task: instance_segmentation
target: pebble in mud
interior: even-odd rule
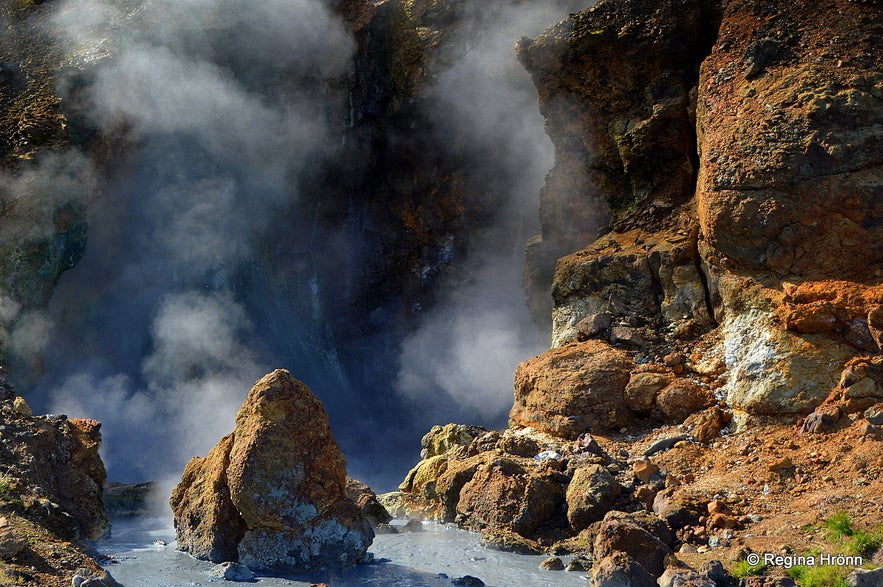
[[[549,557],[541,562],[539,566],[543,569],[547,570],[551,570],[555,571],[564,570],[565,566],[562,560],[558,557]]]
[[[482,580],[476,577],[469,575],[465,575],[465,576],[453,579],[452,584],[460,586],[473,587],[482,587],[486,584]]]

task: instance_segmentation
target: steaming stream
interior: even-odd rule
[[[336,575],[298,580],[262,577],[254,584],[270,587],[283,586],[307,586],[316,581],[323,581],[334,587],[351,587],[371,585],[386,587],[450,587],[454,578],[470,575],[481,579],[490,587],[545,587],[551,584],[562,587],[587,585],[586,574],[582,572],[549,571],[540,569],[539,564],[545,557],[541,555],[531,556],[511,554],[485,548],[480,544],[478,534],[457,529],[453,526],[425,523],[423,532],[376,536],[370,550],[375,556],[376,563],[357,567]],[[112,538],[99,544],[99,551],[113,560],[105,567],[124,587],[174,587],[212,585],[225,582],[207,575],[214,565],[191,557],[175,549],[174,532],[167,519],[141,517],[115,521]]]

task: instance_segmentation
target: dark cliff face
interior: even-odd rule
[[[363,450],[369,438],[392,421],[417,423],[396,426],[375,452],[394,453],[398,435],[415,435],[431,422],[421,395],[452,416],[464,409],[433,382],[438,370],[458,372],[454,357],[464,344],[439,331],[451,320],[437,308],[466,307],[463,320],[490,307],[499,314],[493,327],[505,333],[511,365],[487,379],[508,402],[508,382],[516,360],[535,352],[537,335],[509,310],[522,304],[517,275],[522,244],[536,229],[534,199],[550,160],[531,84],[512,57],[516,31],[537,32],[578,5],[565,2],[539,7],[516,1],[493,2],[344,2],[333,10],[317,2],[310,22],[260,8],[251,13],[226,12],[224,2],[182,15],[120,5],[85,17],[60,1],[6,10],[15,17],[3,97],[43,108],[58,131],[25,139],[17,130],[30,121],[34,111],[10,111],[1,129],[7,158],[22,178],[29,169],[45,171],[41,155],[49,146],[61,153],[70,185],[86,188],[50,219],[56,229],[35,245],[37,260],[23,266],[22,276],[41,279],[38,308],[43,309],[61,272],[75,265],[85,247],[87,205],[89,246],[83,261],[66,276],[41,324],[54,330],[12,358],[15,379],[27,387],[39,372],[25,362],[45,346],[49,375],[38,387],[34,402],[47,401],[61,388],[70,405],[85,407],[88,397],[172,396],[172,388],[199,389],[219,377],[244,390],[263,369],[283,364],[309,383],[328,405],[334,424],[352,431],[347,449]],[[25,98],[14,64],[28,62],[27,22],[50,21],[65,34],[53,37],[52,27],[38,28],[53,56],[41,60],[40,96]],[[402,401],[400,356],[405,339],[423,332],[424,348],[411,359],[412,398]],[[212,321],[218,329],[211,342],[181,346],[164,324],[178,324],[179,334]],[[483,301],[475,283],[482,280],[498,290]],[[482,56],[489,42],[504,56]],[[105,424],[108,445],[114,445],[114,425]],[[450,303],[447,293],[474,286]],[[495,406],[486,412],[501,415],[507,406]],[[81,167],[90,184],[71,173]],[[438,353],[427,343],[436,331]],[[419,373],[424,364],[439,363],[427,373]]]

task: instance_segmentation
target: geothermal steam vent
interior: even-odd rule
[[[374,536],[370,526],[354,503],[347,498],[345,460],[332,435],[324,407],[303,383],[294,379],[287,370],[277,370],[261,378],[250,391],[238,413],[234,432],[221,439],[205,458],[195,457],[188,464],[170,499],[179,548],[198,558],[219,562],[237,561],[256,571],[275,573],[294,573],[326,568],[340,568],[353,565],[364,556]]]

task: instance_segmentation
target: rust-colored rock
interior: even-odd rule
[[[498,528],[511,531],[523,537],[533,537],[539,528],[557,513],[564,501],[564,491],[559,483],[539,476],[513,460],[500,458],[478,467],[471,480],[463,486],[457,508],[458,523],[473,530],[487,527]]]
[[[715,401],[714,396],[711,390],[684,379],[677,379],[660,391],[656,399],[656,405],[666,418],[677,423],[681,423],[689,416],[713,405]]]
[[[806,0],[792,0],[785,11],[757,11],[749,1],[727,1],[717,43],[701,69],[697,118],[699,133],[700,162],[697,195],[702,230],[718,261],[738,267],[812,279],[855,279],[883,261],[883,227],[877,221],[883,212],[881,169],[883,165],[883,103],[880,99],[883,82],[876,73],[883,67],[883,56],[876,47],[883,30],[878,9],[843,0],[823,5]],[[766,44],[775,48],[765,56],[762,67],[747,60]],[[822,313],[806,325],[811,329],[823,328],[828,318]],[[827,50],[833,37],[837,38],[837,53]]]
[[[632,360],[626,352],[611,347],[605,343],[592,340],[555,349],[519,365],[515,377],[515,402],[510,414],[512,424],[533,428],[568,439],[575,439],[585,432],[615,428],[628,424],[631,417],[624,398],[624,390],[629,380],[629,373],[633,366]]]
[[[250,391],[237,416],[235,432],[222,439],[206,458],[192,460],[171,499],[180,546],[198,558],[236,560],[256,571],[292,573],[324,568],[340,568],[351,566],[363,557],[374,535],[368,523],[357,506],[347,497],[345,461],[331,433],[323,406],[307,388],[284,370],[276,370],[258,381]]]

